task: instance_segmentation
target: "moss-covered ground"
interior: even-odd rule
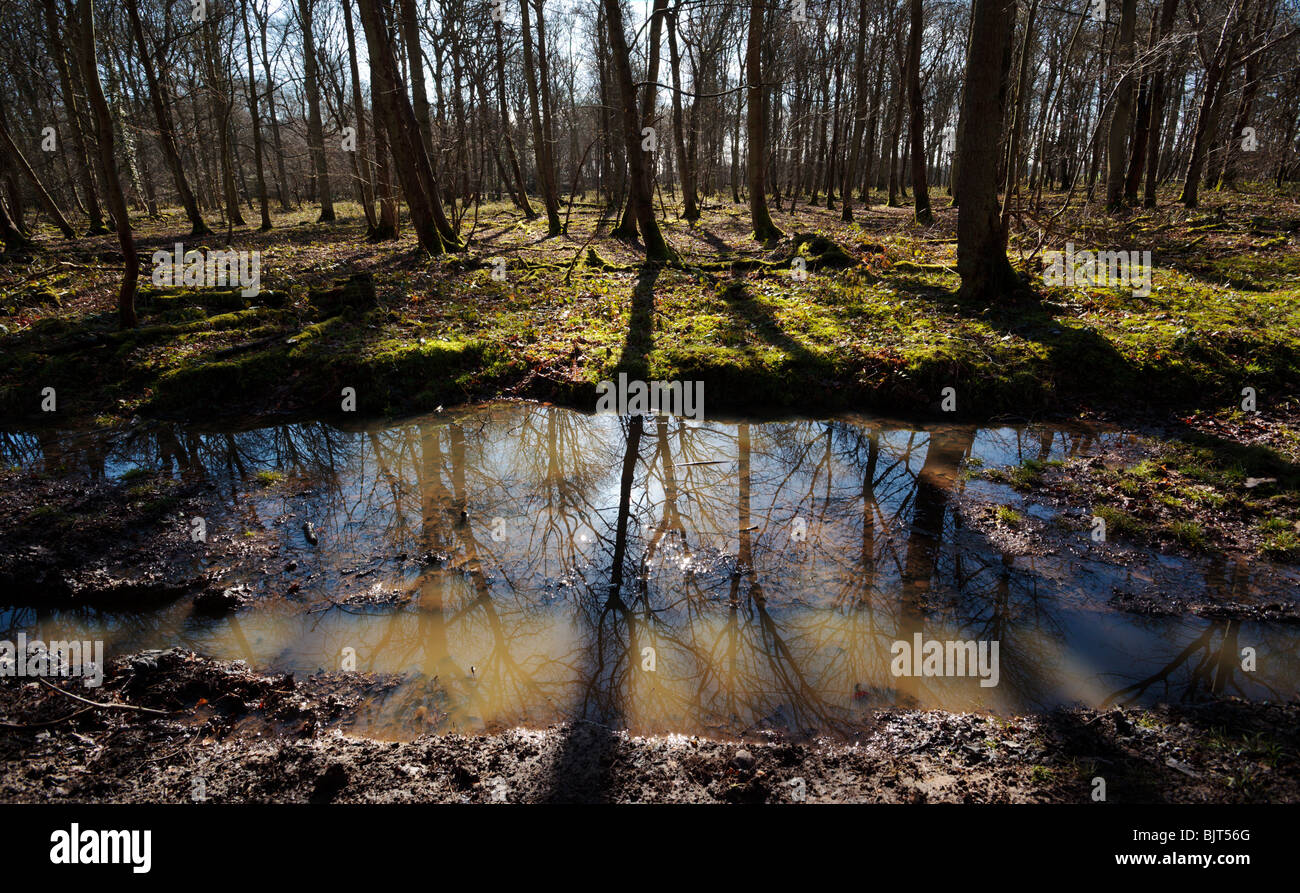
[[[652,379],[704,379],[707,411],[736,410],[765,414],[865,409],[925,415],[939,413],[944,388],[954,388],[958,416],[1073,414],[1086,411],[1233,407],[1247,386],[1264,402],[1297,392],[1300,379],[1300,203],[1281,194],[1209,195],[1206,207],[1193,212],[1173,204],[1122,219],[1074,210],[1016,229],[1010,251],[1040,298],[973,305],[956,297],[955,209],[943,208],[930,228],[914,224],[907,209],[875,206],[848,224],[823,206],[776,214],[787,238],[764,246],[751,240],[744,206],[712,203],[693,227],[668,210],[665,230],[682,259],[679,266],[643,267],[637,246],[606,237],[610,221],[591,203],[575,202],[566,236],[547,238],[544,220],[527,221],[508,204],[485,205],[462,221],[471,251],[432,259],[417,252],[408,228],[397,242],[368,243],[357,206],[340,206],[341,222],[317,225],[310,209],[276,217],[273,231],[234,230],[231,248],[261,251],[261,293],[249,299],[230,289],[156,288],[149,281],[151,252],[163,248],[224,248],[225,234],[192,243],[180,215],[133,220],[143,257],[138,330],[118,332],[114,303],[120,269],[113,235],[65,243],[45,233],[41,252],[0,262],[0,414],[10,422],[41,418],[44,388],[55,388],[60,421],[112,423],[137,414],[195,417],[339,412],[348,386],[362,415],[385,415],[503,394],[594,406],[596,383],[621,371]],[[1152,251],[1151,295],[1137,298],[1127,288],[1046,287],[1038,249],[1062,248],[1067,240],[1085,248]],[[337,284],[359,273],[374,282],[374,299],[348,300]]]

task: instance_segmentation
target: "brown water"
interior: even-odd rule
[[[174,645],[302,675],[341,668],[351,653],[357,670],[406,674],[400,687],[366,705],[352,727],[371,735],[402,738],[433,731],[477,731],[579,718],[641,733],[736,735],[761,730],[852,736],[871,710],[892,704],[1012,713],[1066,704],[1195,699],[1220,692],[1260,699],[1293,699],[1300,691],[1300,630],[1288,625],[1133,615],[1107,607],[1114,592],[1203,590],[1242,597],[1292,597],[1300,582],[1293,570],[1260,576],[1252,565],[1145,553],[1124,568],[1083,547],[1050,554],[1007,555],[952,512],[952,499],[965,489],[1021,508],[1014,490],[959,475],[968,457],[995,465],[1090,454],[1121,433],[1047,427],[912,427],[865,417],[756,423],[596,416],[531,404],[495,404],[355,430],[310,422],[223,433],[163,424],[112,438],[4,435],[0,460],[19,465],[56,465],[84,474],[118,476],[138,467],[211,481],[226,509],[222,523],[263,530],[278,543],[278,556],[243,574],[254,603],[219,620],[194,614],[188,601],[150,612],[0,610],[2,628],[50,637],[103,638],[110,655]],[[998,643],[998,684],[985,688],[977,676],[900,676],[891,671],[891,645],[925,639]],[[255,474],[268,469],[286,475],[279,485],[258,487]],[[1258,670],[1242,672],[1238,653],[1255,647]],[[315,526],[319,545],[308,544],[301,527]]]

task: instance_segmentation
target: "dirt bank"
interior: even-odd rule
[[[586,722],[484,736],[426,736],[404,743],[352,737],[341,730],[361,699],[380,693],[395,680],[366,674],[324,674],[299,681],[173,650],[141,653],[111,662],[103,687],[91,690],[57,679],[65,694],[30,680],[0,679],[0,801],[9,802],[267,802],[958,802],[1090,802],[1096,778],[1105,778],[1106,802],[1300,802],[1300,705],[1250,704],[1231,699],[1189,707],[1066,711],[1009,718],[931,711],[881,710],[857,742],[792,741],[768,733],[732,743],[682,737],[639,738]],[[91,707],[68,693],[104,704],[131,706]]]
[[[237,607],[243,599],[228,579],[268,558],[274,547],[257,534],[259,526],[221,523],[230,513],[216,497],[211,483],[186,482],[151,473],[132,474],[118,480],[82,475],[11,470],[0,472],[0,587],[7,604],[38,606],[79,605],[100,608],[149,607],[192,596],[199,610],[218,611]],[[202,538],[196,537],[195,518],[202,519]],[[57,463],[57,458],[46,457],[45,466]]]

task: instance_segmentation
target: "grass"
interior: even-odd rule
[[[1006,506],[999,506],[996,511],[996,519],[999,525],[1015,528],[1019,526],[1023,519],[1022,515],[1018,512]]]
[[[1206,545],[1206,538],[1204,530],[1199,523],[1192,521],[1172,521],[1165,524],[1163,530],[1181,544],[1190,548],[1199,549]]]
[[[1008,484],[1020,490],[1030,490],[1042,484],[1044,472],[1049,469],[1062,467],[1064,463],[1059,460],[1050,460],[1046,461],[1028,458],[1016,466],[993,468],[971,472],[993,482]]]
[[[1283,559],[1293,558],[1300,554],[1300,537],[1295,526],[1288,526],[1286,521],[1279,519],[1271,519],[1258,526],[1263,536],[1260,547],[1263,553],[1271,557]],[[1281,527],[1269,526],[1275,523]]]
[[[1031,782],[1037,785],[1046,785],[1052,783],[1055,779],[1055,771],[1048,767],[1041,765],[1036,765],[1031,768],[1030,778]]]
[[[12,296],[0,311],[0,416],[36,417],[41,386],[58,388],[61,416],[104,422],[137,414],[221,416],[289,410],[339,414],[342,387],[355,387],[359,415],[386,415],[507,393],[590,406],[596,383],[624,370],[651,379],[704,380],[710,411],[830,411],[850,407],[925,414],[938,412],[943,388],[954,387],[961,416],[1062,409],[1101,402],[1174,406],[1233,401],[1245,383],[1266,394],[1300,385],[1300,264],[1285,222],[1298,213],[1292,198],[1269,197],[1278,220],[1253,218],[1250,197],[1213,195],[1208,202],[1237,202],[1242,224],[1215,227],[1193,253],[1180,249],[1196,219],[1172,205],[1121,226],[1108,219],[1060,219],[1105,248],[1139,240],[1156,254],[1155,286],[1148,298],[1095,287],[1042,288],[1038,304],[975,304],[957,299],[952,240],[956,211],[944,208],[930,231],[916,228],[905,209],[873,208],[850,225],[822,207],[777,214],[777,223],[792,236],[769,250],[751,241],[743,207],[713,204],[696,227],[669,213],[664,229],[683,259],[681,267],[641,268],[636,247],[600,235],[588,246],[597,211],[577,206],[569,234],[547,239],[542,222],[524,221],[506,204],[482,207],[470,254],[427,259],[413,251],[413,237],[376,245],[364,241],[357,207],[339,206],[343,219],[333,226],[311,223],[309,209],[278,217],[271,233],[236,230],[232,247],[261,250],[264,293],[248,300],[233,291],[141,288],[141,328],[124,334],[115,330],[116,271],[94,258],[113,244],[111,235],[58,245],[72,268],[43,258],[0,266],[0,292]],[[172,212],[161,221],[135,220],[142,253],[185,239],[182,215]],[[334,284],[355,271],[372,275],[376,291],[373,306],[340,307]],[[1032,487],[1042,470],[1025,465],[1012,483]],[[806,279],[791,274],[792,257],[811,259]],[[506,259],[506,281],[491,277],[494,257]]]
[[[1093,508],[1093,515],[1105,522],[1106,539],[1116,536],[1125,536],[1129,537],[1138,536],[1145,532],[1147,526],[1141,521],[1132,515],[1119,509],[1106,505],[1098,505]]]

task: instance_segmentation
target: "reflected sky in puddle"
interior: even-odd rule
[[[277,555],[242,579],[259,599],[235,615],[217,619],[195,616],[187,602],[146,613],[6,610],[4,627],[32,634],[105,638],[110,653],[174,645],[300,674],[337,669],[354,652],[357,670],[408,674],[402,686],[364,706],[353,729],[400,739],[431,731],[477,731],[580,718],[641,733],[678,732],[730,736],[766,729],[851,736],[873,709],[894,705],[1016,712],[1078,702],[1182,700],[1219,692],[1278,700],[1297,696],[1299,630],[1285,625],[1124,614],[1106,606],[1115,590],[1251,590],[1250,566],[1156,556],[1128,568],[1070,553],[1006,555],[952,512],[951,494],[963,486],[1014,502],[1011,491],[959,477],[960,462],[974,455],[989,465],[1090,454],[1115,435],[1086,429],[935,426],[923,429],[863,418],[746,423],[596,416],[531,404],[497,404],[352,431],[317,422],[211,434],[179,426],[154,426],[108,443],[68,436],[3,435],[4,461],[113,476],[143,467],[212,482],[226,505],[225,522],[263,529],[278,545]],[[920,633],[925,640],[997,641],[999,684],[984,688],[975,676],[914,678],[891,673],[891,645]],[[273,488],[255,486],[256,473],[272,468],[287,477]],[[1258,670],[1241,672],[1239,651],[1256,648]],[[310,521],[320,542],[312,547],[301,530]]]

